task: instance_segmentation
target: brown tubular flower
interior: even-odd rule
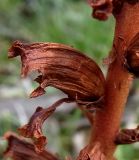
[[[61,90],[66,94],[67,94],[69,98],[80,104],[88,105],[89,104],[99,100],[104,96],[104,92],[105,80],[103,74],[98,66],[94,61],[75,49],[66,45],[55,43],[42,43],[24,44],[18,41],[15,41],[9,51],[9,58],[15,57],[20,55],[22,63],[22,77],[26,76],[29,72],[33,71],[37,71],[41,74],[34,80],[39,83],[39,87],[31,93],[31,97],[36,97],[41,95],[45,93],[44,87],[51,86]]]
[[[18,136],[15,133],[9,132],[7,133],[6,133],[4,137],[5,137],[6,140],[7,138],[8,143],[8,147],[6,151],[4,152],[4,156],[7,157],[9,157],[15,160],[56,160],[60,159],[56,157],[56,156],[45,150],[39,154],[36,153],[34,147],[34,145],[26,141],[22,138]]]
[[[125,53],[125,58],[126,62],[125,65],[130,73],[132,73],[134,76],[139,77],[139,33],[137,33],[131,41],[129,46],[126,48]]]
[[[118,134],[115,141],[116,144],[131,144],[137,142],[139,142],[139,126],[136,127],[138,128],[132,129],[122,129]]]
[[[102,20],[107,20],[109,16],[112,12],[113,10],[113,6],[112,1],[114,0],[89,0],[89,3],[93,9],[93,11],[92,16],[97,19]]]
[[[139,2],[139,0],[88,0],[89,2],[89,3],[93,9],[93,11],[92,16],[97,19],[102,20],[107,20],[110,14],[113,13],[114,15],[119,14],[124,4],[124,3],[128,3],[132,5],[137,4],[135,3]]]
[[[41,95],[45,93],[44,87],[51,86],[59,89],[69,96],[68,98],[64,98],[58,101],[48,108],[46,109],[39,107],[37,109],[31,118],[28,124],[19,129],[20,132],[23,136],[28,137],[33,139],[35,143],[36,149],[39,152],[43,150],[46,143],[46,137],[42,133],[42,125],[45,120],[52,114],[61,103],[65,102],[69,103],[70,102],[75,102],[81,105],[86,106],[87,111],[91,111],[95,108],[100,108],[103,104],[104,89],[105,85],[105,80],[103,74],[100,69],[94,61],[86,56],[80,52],[76,50],[71,47],[61,44],[55,43],[44,43],[24,44],[18,41],[15,41],[9,51],[9,57],[11,58],[20,55],[22,63],[22,76],[26,76],[29,72],[33,71],[37,71],[41,74],[34,80],[39,83],[39,87],[33,91],[30,97],[36,97]]]

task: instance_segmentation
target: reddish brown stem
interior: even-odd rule
[[[130,5],[125,2],[120,14],[119,14],[115,16],[116,20],[116,26],[115,31],[114,44],[113,53],[114,61],[110,64],[107,76],[106,88],[105,91],[105,101],[104,110],[100,111],[97,111],[96,114],[93,131],[91,135],[90,141],[89,144],[85,150],[84,154],[88,154],[90,159],[97,160],[105,159],[108,160],[114,160],[113,155],[115,151],[116,147],[116,145],[114,142],[119,129],[120,125],[121,118],[123,113],[125,104],[128,96],[130,87],[132,83],[132,77],[130,73],[124,68],[124,58],[123,60],[125,47],[128,46],[131,40],[139,31],[139,2],[135,5]]]

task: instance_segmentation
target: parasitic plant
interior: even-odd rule
[[[139,141],[139,127],[132,129],[120,129],[120,123],[126,102],[133,79],[139,76],[139,0],[89,0],[89,3],[93,10],[92,16],[100,20],[107,20],[112,13],[116,22],[114,39],[112,48],[108,60],[112,56],[112,61],[110,62],[106,79],[105,78],[99,67],[94,61],[72,47],[66,45],[55,43],[39,43],[25,44],[18,41],[14,42],[9,50],[9,57],[12,58],[17,56],[21,56],[22,68],[21,75],[26,77],[29,72],[36,71],[40,74],[35,80],[40,86],[31,93],[30,97],[36,97],[45,93],[45,88],[51,86],[61,90],[67,95],[67,97],[59,100],[51,106],[47,108],[38,107],[30,119],[28,123],[19,129],[20,134],[25,137],[33,139],[34,145],[27,142],[13,134],[9,134],[5,136],[9,142],[9,147],[5,153],[7,156],[7,153],[16,160],[20,160],[23,155],[27,155],[32,158],[27,159],[35,159],[34,156],[38,159],[58,160],[59,158],[44,150],[47,140],[42,132],[42,126],[44,121],[63,103],[76,102],[78,107],[85,112],[87,117],[90,121],[91,125],[91,133],[88,145],[83,149],[81,151],[76,160],[114,160],[114,153],[118,144],[130,144]],[[17,142],[20,147],[19,151],[13,149]],[[30,153],[26,152],[28,149]]]

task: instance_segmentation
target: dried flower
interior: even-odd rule
[[[93,15],[93,17],[98,19],[101,20],[107,20],[107,19],[112,12],[113,10],[113,6],[112,1],[114,0],[89,0],[89,3],[93,9],[92,17]]]
[[[22,72],[21,74],[24,78],[30,71],[37,71],[41,74],[34,80],[40,84],[38,88],[31,94],[31,97],[35,97],[44,94],[45,92],[44,88],[48,86],[52,86],[59,89],[68,95],[68,97],[78,103],[88,104],[88,102],[93,102],[98,100],[104,96],[104,92],[105,80],[103,74],[97,64],[91,59],[86,56],[80,52],[76,50],[71,47],[61,44],[55,43],[42,43],[24,44],[18,41],[15,41],[9,51],[9,57],[11,58],[20,55],[22,63]]]
[[[74,101],[78,104],[86,106],[86,110],[91,110],[98,107],[99,108],[103,103],[104,90],[105,84],[105,80],[103,74],[100,69],[94,61],[86,56],[80,52],[76,50],[71,47],[61,44],[55,43],[44,43],[24,44],[18,41],[15,41],[9,51],[9,57],[11,58],[20,55],[22,63],[22,77],[26,76],[29,72],[33,71],[37,71],[41,74],[34,80],[39,83],[39,87],[32,92],[31,97],[36,97],[41,95],[45,93],[44,88],[48,86],[52,86],[59,89],[68,95],[68,98],[64,98],[58,101],[48,108],[46,109],[39,107],[37,109],[31,118],[29,123],[19,129],[20,133],[24,136],[33,139],[35,143],[36,151],[41,152],[44,148],[47,142],[46,138],[42,133],[42,125],[45,120],[52,114],[61,103],[65,102],[69,103]]]
[[[139,77],[139,33],[137,33],[133,38],[130,43],[125,52],[126,64],[125,66],[127,67],[128,71],[137,77]]]
[[[136,127],[138,128],[132,129],[122,129],[118,134],[115,141],[116,144],[131,144],[137,142],[139,142],[139,126]]]
[[[4,136],[8,141],[8,147],[6,151],[4,152],[4,156],[6,157],[10,157],[15,160],[56,160],[60,159],[56,157],[56,156],[45,150],[39,154],[36,153],[34,147],[34,145],[32,143],[25,141],[26,140],[22,137],[17,136],[16,134],[11,132],[7,132]]]
[[[45,147],[46,143],[47,145],[47,140],[45,136],[43,135],[42,130],[42,126],[44,122],[48,117],[52,115],[58,106],[64,102],[68,102],[69,100],[68,98],[64,98],[59,100],[51,106],[47,108],[37,107],[36,111],[35,112],[30,119],[28,123],[29,124],[24,125],[23,127],[19,128],[19,131],[21,135],[28,138],[32,138],[34,142],[35,146],[36,153],[37,151],[38,153],[43,151]]]

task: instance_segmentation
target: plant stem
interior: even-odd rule
[[[86,151],[88,152],[90,159],[97,160],[101,160],[97,158],[94,158],[96,153],[98,152],[94,152],[95,145],[99,143],[101,152],[105,155],[105,159],[108,160],[114,160],[113,155],[116,149],[115,138],[119,130],[120,124],[124,109],[125,105],[129,92],[130,87],[132,83],[132,76],[124,67],[124,57],[125,49],[129,44],[131,40],[135,35],[135,34],[139,32],[139,2],[135,5],[129,5],[129,4],[125,2],[120,14],[116,15],[115,16],[116,22],[115,35],[113,44],[113,54],[114,60],[109,66],[106,82],[105,96],[105,100],[104,109],[101,111],[97,111],[93,128],[91,135],[90,141]]]

